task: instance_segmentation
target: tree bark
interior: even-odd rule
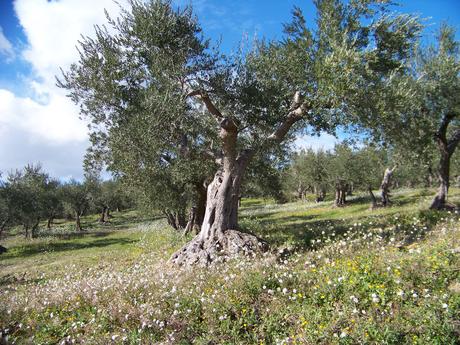
[[[381,186],[381,190],[382,206],[385,207],[389,205],[390,203],[390,189],[389,189],[391,182],[391,178],[393,173],[396,168],[396,166],[395,165],[392,169],[388,168],[385,171],[384,176],[382,180]]]
[[[224,261],[228,258],[241,254],[251,254],[267,249],[266,243],[255,236],[237,231],[238,227],[238,207],[241,183],[248,164],[254,154],[254,151],[246,150],[237,155],[236,149],[238,132],[235,124],[231,118],[224,118],[220,124],[221,128],[220,135],[223,145],[223,157],[221,165],[207,189],[206,209],[200,232],[195,238],[172,256],[171,261],[179,265],[191,265],[196,264],[206,266],[215,261]]]
[[[183,210],[169,211],[171,210],[163,210],[163,213],[166,217],[168,224],[176,230],[181,230],[187,227],[185,213]]]
[[[51,224],[52,224],[54,219],[54,215],[53,215],[49,217],[47,221],[47,229],[50,230],[51,228]]]
[[[438,145],[440,152],[440,158],[438,170],[438,177],[440,184],[438,188],[437,192],[429,208],[439,210],[445,208],[448,193],[449,185],[450,160],[450,155],[447,149],[447,145],[442,144],[444,143],[439,143]]]
[[[195,206],[192,206],[189,215],[189,219],[186,226],[184,230],[184,236],[191,232],[195,227],[196,223],[197,215],[197,210]]]
[[[76,221],[75,225],[76,223],[75,230],[78,232],[83,231],[81,224],[81,214],[79,212],[75,212],[75,219]]]
[[[350,186],[343,181],[344,180],[338,180],[337,179],[335,189],[336,187],[334,206],[339,207],[344,206],[346,203],[346,197],[349,187]]]
[[[300,92],[295,92],[289,112],[279,125],[263,142],[259,147],[237,152],[238,127],[232,118],[222,114],[213,103],[206,92],[202,90],[196,90],[189,93],[188,96],[197,96],[204,104],[209,112],[218,121],[220,128],[219,134],[222,144],[222,157],[219,161],[220,166],[207,190],[206,210],[200,232],[193,240],[184,246],[171,257],[170,262],[179,265],[191,265],[196,264],[206,266],[216,261],[224,261],[239,254],[252,255],[268,250],[268,244],[254,235],[238,231],[238,207],[241,183],[248,164],[257,150],[282,142],[292,126],[301,119],[308,109],[307,103],[303,101]]]
[[[450,160],[460,140],[460,129],[456,130],[448,140],[447,137],[447,129],[451,121],[455,118],[455,114],[448,113],[444,116],[438,131],[435,136],[435,137],[440,154],[440,158],[438,170],[438,176],[440,183],[438,190],[430,206],[430,209],[435,209],[440,210],[445,208],[449,188],[450,168]]]
[[[107,206],[103,206],[102,213],[101,211],[99,222],[102,223],[106,223],[108,219],[107,219],[106,215],[107,217],[107,208],[108,210]]]

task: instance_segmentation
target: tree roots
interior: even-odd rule
[[[241,256],[254,256],[268,251],[268,243],[265,241],[251,234],[245,233],[235,230],[227,230],[212,238],[202,240],[199,235],[185,245],[171,257],[170,262],[180,266],[192,266],[190,265],[207,266],[216,262],[224,262],[229,259]]]

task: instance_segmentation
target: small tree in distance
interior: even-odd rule
[[[67,206],[71,209],[74,214],[75,218],[75,230],[79,232],[83,230],[81,223],[81,218],[88,209],[90,204],[89,195],[88,189],[86,185],[76,181],[77,180],[71,180],[62,186],[62,192],[64,200]]]

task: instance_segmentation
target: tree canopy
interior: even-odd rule
[[[208,191],[200,234],[172,259],[178,264],[196,262],[207,264],[218,255],[258,249],[262,242],[251,235],[238,232],[238,201],[245,171],[255,156],[272,152],[287,143],[299,132],[334,131],[338,125],[348,126],[367,116],[370,105],[369,94],[383,94],[386,80],[404,69],[420,29],[419,21],[408,15],[394,15],[389,12],[389,2],[384,0],[360,0],[343,3],[337,0],[316,0],[317,16],[314,29],[307,23],[300,9],[294,8],[292,21],[284,26],[285,35],[282,41],[256,40],[249,48],[231,56],[221,56],[204,37],[190,7],[174,8],[170,1],[132,1],[117,19],[107,18],[110,28],[96,27],[96,38],[84,37],[80,43],[80,60],[71,67],[58,82],[81,108],[81,113],[91,121],[92,145],[88,155],[104,159],[110,169],[137,184],[165,209],[171,204],[177,209],[191,199],[188,189],[206,182]]]

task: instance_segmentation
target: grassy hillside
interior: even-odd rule
[[[277,205],[268,200],[244,200],[241,212],[241,227],[269,240],[273,250],[263,258],[238,260],[208,269],[183,270],[168,266],[167,258],[187,240],[168,228],[163,220],[142,218],[135,211],[115,215],[110,225],[97,225],[93,216],[84,220],[88,231],[83,234],[72,233],[70,224],[64,222],[38,239],[26,241],[20,236],[12,236],[1,243],[10,250],[0,256],[0,330],[11,342],[36,344],[73,343],[96,344],[149,344],[153,343],[196,344],[458,344],[460,333],[460,214],[425,211],[433,191],[406,191],[395,193],[393,207],[369,211],[369,200],[356,195],[345,208],[332,208],[331,203],[293,203]],[[451,202],[460,202],[460,190],[452,190]]]

